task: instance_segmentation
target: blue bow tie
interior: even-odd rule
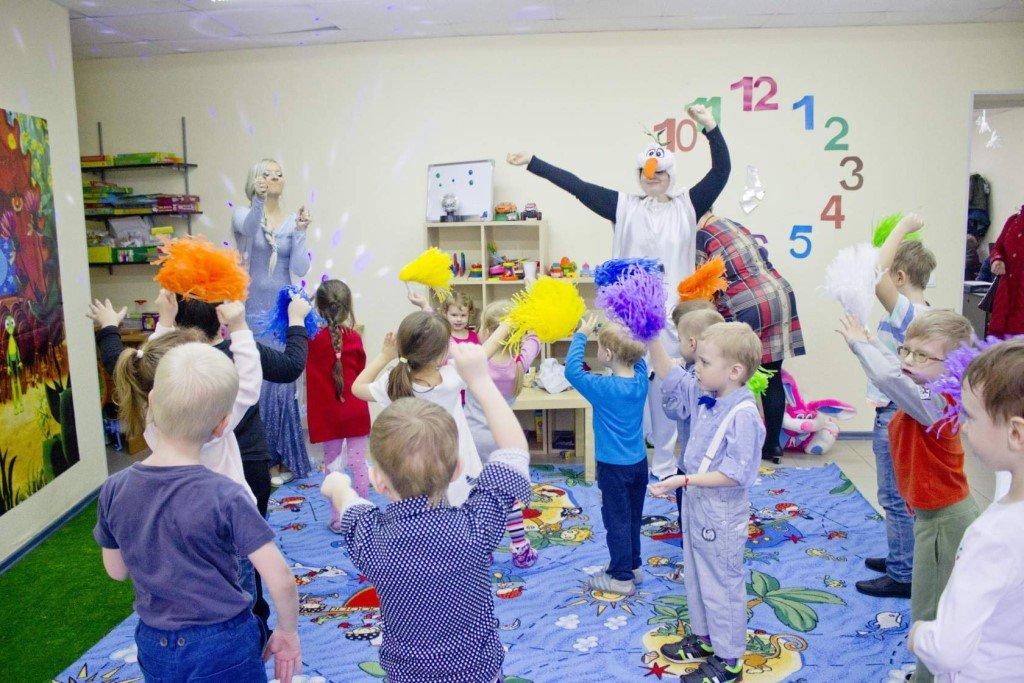
[[[709,409],[713,409],[717,401],[714,397],[707,395],[703,395],[698,398],[698,406],[704,406]]]

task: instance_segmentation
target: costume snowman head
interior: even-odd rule
[[[674,154],[664,147],[653,143],[637,156],[637,168],[639,172],[639,180],[642,191],[647,195],[660,194],[668,194],[672,187],[675,177],[675,161]]]

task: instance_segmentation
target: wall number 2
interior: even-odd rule
[[[810,225],[793,225],[789,239],[793,242],[798,243],[802,247],[802,251],[797,251],[796,247],[789,250],[790,255],[798,259],[803,259],[808,257],[812,250],[812,242],[809,236],[814,228]]]

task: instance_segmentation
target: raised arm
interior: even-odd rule
[[[283,352],[259,344],[260,359],[264,380],[275,383],[290,383],[296,381],[305,369],[308,350],[308,338],[304,323],[305,318],[311,308],[310,303],[300,296],[294,296],[288,308],[289,327],[286,332],[286,344]]]
[[[648,345],[652,368],[659,380],[666,380],[673,367],[679,367],[678,362],[674,361],[668,354],[659,338],[655,337]]]
[[[890,274],[890,270],[896,254],[901,244],[908,234],[920,230],[924,225],[923,220],[916,214],[909,214],[902,218],[891,232],[879,250],[877,267],[881,275],[876,286],[876,296],[887,312],[891,313],[895,306],[899,297],[899,292]]]
[[[365,366],[363,370],[355,379],[352,386],[352,393],[355,397],[368,402],[376,402],[376,398],[371,391],[370,386],[389,363],[397,357],[397,347],[394,333],[388,332],[385,337],[381,352]]]
[[[307,247],[306,240],[307,232],[305,228],[299,227],[303,223],[299,222],[305,220],[305,226],[309,224],[308,214],[305,214],[305,206],[300,209],[299,217],[296,220],[296,230],[291,233],[291,250],[289,260],[289,267],[292,274],[296,277],[304,277],[309,271],[311,264],[311,254]]]
[[[239,384],[238,393],[229,420],[228,431],[234,430],[250,407],[258,403],[263,376],[259,353],[252,333],[246,324],[244,303],[239,302],[225,302],[217,307],[218,318],[230,331],[230,348],[233,361],[239,374]]]
[[[482,345],[486,357],[489,358],[495,355],[502,347],[505,341],[511,332],[511,328],[508,324],[503,322],[493,331]]]
[[[535,156],[520,152],[507,155],[507,162],[513,165],[526,165],[528,171],[548,180],[560,188],[572,194],[588,208],[606,220],[615,221],[619,192],[583,181],[574,174],[547,163]]]
[[[689,190],[690,199],[698,218],[709,210],[726,185],[731,171],[731,162],[728,148],[712,113],[702,105],[694,105],[688,108],[689,115],[704,127],[704,134],[708,140],[711,154],[711,168],[705,176]]]
[[[567,353],[565,367],[565,377],[582,395],[587,396],[595,387],[597,378],[586,371],[584,367],[584,362],[587,339],[596,326],[596,317],[588,316],[581,324],[579,329],[573,336]]]
[[[482,348],[471,344],[454,345],[451,352],[456,368],[481,407],[498,449],[514,449],[525,452],[528,446],[523,430],[511,407],[500,393],[490,376],[486,357]],[[528,477],[528,464],[524,464],[523,474]]]

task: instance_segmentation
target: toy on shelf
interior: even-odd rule
[[[440,217],[441,222],[458,222],[458,217],[456,213],[459,205],[459,199],[452,193],[448,193],[443,196],[441,203],[442,210],[446,213]]]
[[[549,276],[553,278],[560,278],[564,277],[563,270],[560,264],[556,262],[557,263],[553,263],[549,269]]]
[[[516,205],[512,202],[500,202],[494,206],[495,217],[494,215],[495,221],[517,221],[519,218]]]
[[[579,277],[584,278],[593,278],[593,273],[590,265],[588,262],[584,262],[579,272]]]
[[[576,262],[567,257],[563,256],[558,263],[563,277],[574,279],[578,277],[578,270]]]
[[[475,263],[470,266],[468,273],[468,278],[474,278],[483,279],[483,265],[480,263]]]
[[[783,431],[780,438],[780,445],[786,450],[803,452],[816,455],[824,454],[833,446],[838,437],[840,430],[838,422],[851,419],[856,413],[856,409],[852,406],[836,399],[828,399],[806,402],[801,397],[794,378],[786,371],[782,370],[782,380],[786,395],[786,410],[783,420]]]
[[[502,263],[503,273],[497,278],[501,281],[514,281],[518,279],[515,272],[517,262],[511,260],[507,260]]]
[[[466,259],[464,251],[460,253],[452,252],[452,262],[451,269],[453,277],[465,277],[467,272],[466,267]]]
[[[533,202],[528,202],[524,207],[524,209],[520,215],[520,220],[541,220],[542,214],[537,208],[536,204]]]

